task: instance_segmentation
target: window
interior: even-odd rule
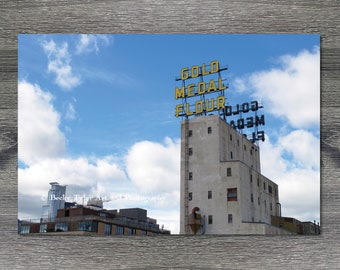
[[[124,233],[124,227],[122,226],[118,226],[117,224],[116,229],[116,235],[123,235]]]
[[[192,135],[192,130],[189,130],[188,133],[188,137],[191,137]]]
[[[244,145],[244,151],[246,151],[246,145]]]
[[[227,189],[227,200],[230,201],[237,201],[237,188],[231,188]]]
[[[266,184],[267,183],[263,182],[263,187],[265,191],[266,189]]]
[[[259,178],[257,178],[257,186],[261,185],[260,184]]]
[[[253,194],[251,192],[251,201],[253,204]]]
[[[191,201],[193,197],[193,196],[192,192],[189,192],[188,195],[188,200]]]
[[[189,150],[188,153],[190,157],[193,153],[193,149],[191,148],[187,149]]]
[[[189,180],[192,180],[193,178],[193,173],[191,172],[189,172],[188,177]]]
[[[212,215],[208,215],[208,224],[213,224],[213,219]]]
[[[270,211],[274,210],[272,208],[272,203],[270,203]]]
[[[208,191],[208,199],[212,199],[212,191]]]
[[[258,196],[258,205],[260,205],[260,198]]]
[[[67,223],[56,223],[55,226],[55,230],[56,232],[61,231],[68,231],[68,227]]]
[[[230,133],[230,141],[232,141],[232,135]]]
[[[212,128],[210,127],[209,126],[207,130],[208,134],[211,134],[212,132]]]
[[[273,194],[272,193],[272,186],[268,185],[268,189],[269,193]]]
[[[231,176],[232,175],[231,170],[231,168],[227,168],[227,176]]]
[[[233,152],[231,150],[230,154],[230,158],[233,159]]]
[[[21,225],[20,229],[20,233],[23,234],[29,234],[30,232],[30,225]]]
[[[237,140],[237,144],[239,147],[240,143],[239,145],[239,140]]]
[[[250,174],[250,181],[252,184],[252,174]]]
[[[111,224],[106,224],[105,222],[104,231],[105,236],[106,235],[110,235],[111,233],[111,228],[112,228]]]
[[[97,224],[98,224],[97,222],[83,221],[84,222],[79,222],[78,226],[78,230],[81,231],[97,231]]]
[[[232,214],[228,214],[228,222],[230,225],[233,221],[233,218]]]
[[[252,153],[252,148],[250,151],[250,155],[252,155],[253,151]]]
[[[42,233],[47,232],[47,224],[40,224],[39,232]]]

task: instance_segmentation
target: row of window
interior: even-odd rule
[[[253,194],[251,194],[251,201],[253,204],[254,201]],[[270,210],[272,211],[273,210],[272,205],[272,203],[270,203]],[[267,208],[267,204],[265,199],[264,202],[265,208]],[[258,205],[260,205],[260,197],[258,197]]]
[[[237,188],[228,188],[227,191],[227,201],[237,201]],[[188,194],[188,199],[189,201],[193,200],[193,194],[194,193],[190,192]],[[208,199],[212,199],[212,191],[208,191]]]
[[[87,221],[83,221],[78,223],[78,231],[98,232],[98,222]],[[54,226],[54,231],[58,232],[59,231],[64,231],[64,232],[68,231],[68,224],[66,223],[56,223]],[[104,227],[104,234],[107,235],[111,235],[112,233],[112,225],[110,224],[105,224]],[[26,234],[30,233],[30,225],[24,225],[20,227],[20,233],[22,234]],[[115,235],[124,235],[124,228],[125,227],[116,225]],[[39,232],[42,233],[47,232],[47,224],[40,224]],[[133,228],[128,228],[127,231],[127,235],[135,235],[137,232],[137,230]],[[142,230],[140,235],[146,235],[146,231]]]
[[[193,180],[193,172],[189,172],[188,175],[188,180]],[[227,176],[232,176],[231,172],[231,168],[227,168]]]
[[[212,127],[208,127],[207,129],[207,133],[210,134],[212,133]],[[188,133],[188,137],[192,137],[193,133],[192,130],[189,130]],[[254,149],[254,148],[253,146],[250,150],[250,154],[252,155],[253,153],[252,149]],[[238,138],[237,141],[237,145],[240,146],[240,142]],[[246,145],[244,145],[244,151],[248,150],[247,149]],[[232,141],[232,134],[230,134],[230,141]],[[231,155],[232,157],[232,153],[231,151]]]
[[[232,214],[228,214],[228,217],[227,222],[230,224],[234,223],[233,222],[233,216]],[[209,225],[213,224],[213,217],[212,215],[208,215],[208,223]]]

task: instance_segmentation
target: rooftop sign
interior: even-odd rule
[[[228,86],[224,84],[225,79],[222,79],[221,72],[227,70],[227,67],[221,67],[217,60],[212,60],[209,65],[203,64],[201,66],[195,65],[190,67],[185,67],[180,70],[180,75],[175,81],[182,81],[182,86],[176,87],[174,92],[176,100],[181,99],[182,103],[176,105],[175,112],[175,117],[184,117],[187,119],[191,116],[205,115],[212,112],[218,112],[226,122],[228,117],[233,119],[228,123],[236,129],[241,130],[245,128],[255,128],[251,138],[253,141],[260,140],[264,141],[264,131],[257,131],[257,127],[265,124],[264,115],[257,116],[257,111],[263,107],[259,105],[257,101],[247,102],[233,106],[226,105],[226,100],[224,92],[228,87]],[[248,113],[250,112],[254,112],[256,116],[243,118],[243,113]],[[238,119],[232,117],[236,115],[240,115]]]

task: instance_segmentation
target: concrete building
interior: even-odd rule
[[[279,198],[278,185],[261,174],[260,157],[260,151],[258,146],[250,141],[246,137],[228,124],[217,115],[195,117],[181,122],[181,175],[180,234],[189,234],[194,233],[203,234],[279,234],[286,233],[281,228],[271,225],[271,216],[279,216],[281,209]]]
[[[58,209],[63,208],[64,208],[65,204],[65,197],[66,187],[65,185],[61,185],[60,186],[58,182],[53,182],[49,183],[51,186],[50,191],[49,189],[47,200],[47,204],[43,205],[42,212],[42,218],[56,218]]]

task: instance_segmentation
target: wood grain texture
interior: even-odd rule
[[[267,0],[249,1],[227,1],[219,0],[201,1],[120,0],[112,1],[107,0],[91,1],[87,0],[59,1],[16,0],[18,1],[1,1],[0,61],[1,65],[0,82],[0,245],[0,269],[82,269],[91,267],[114,269],[261,269],[339,269],[340,253],[340,180],[340,108],[339,104],[340,74],[340,1],[271,1]],[[250,237],[240,236],[191,238],[176,236],[149,238],[55,237],[25,237],[17,235],[17,37],[17,33],[142,33],[321,33],[321,213],[322,235],[318,237]]]

